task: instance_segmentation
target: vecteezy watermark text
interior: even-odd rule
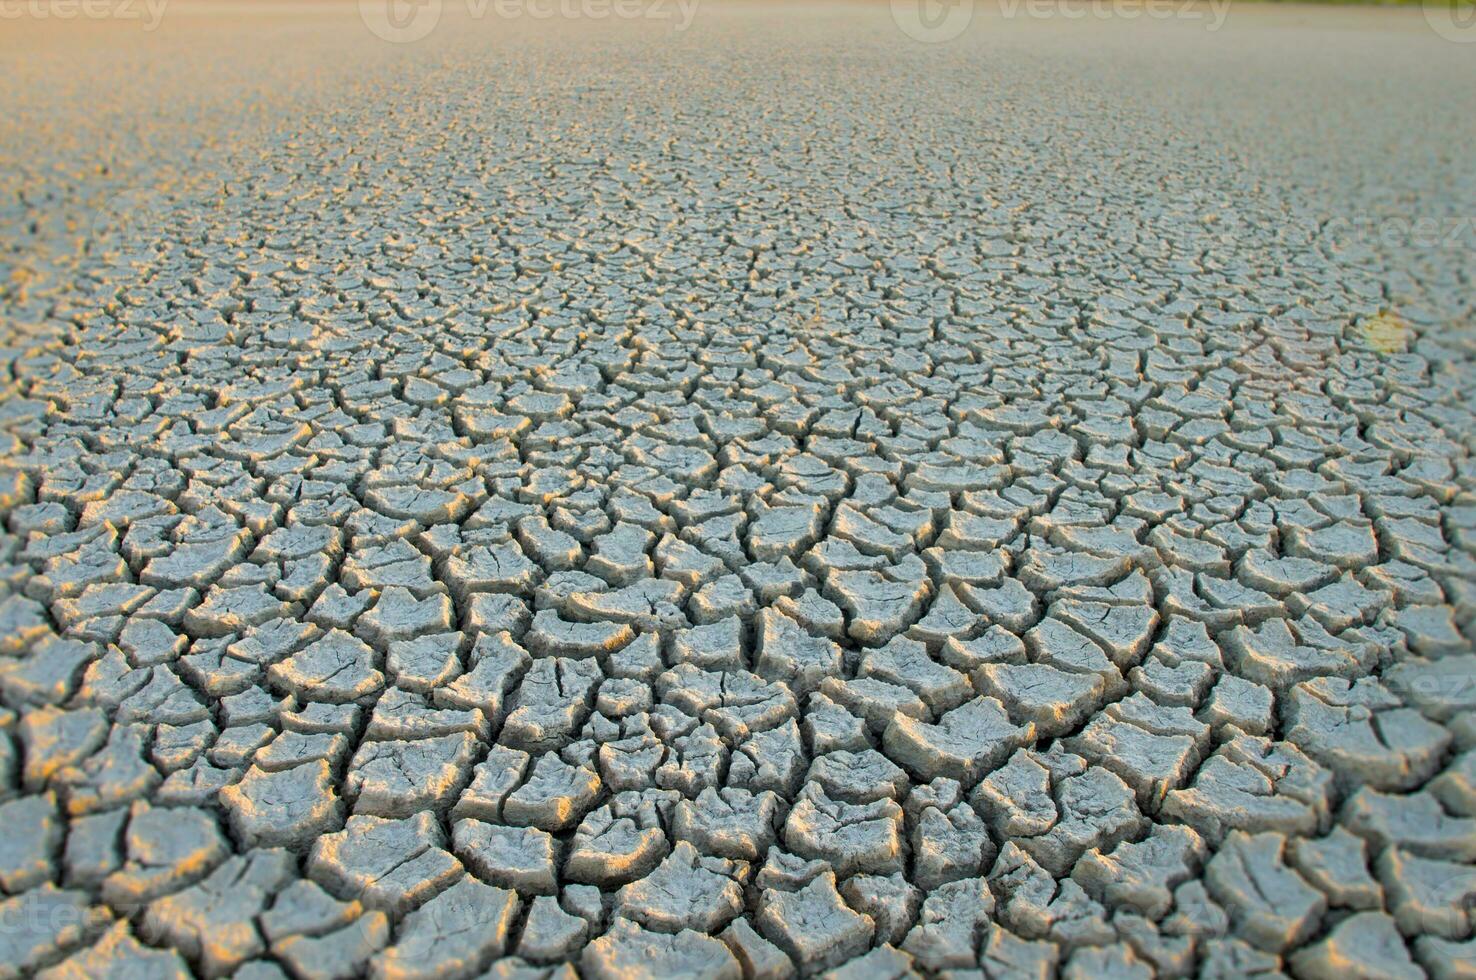
[[[472,19],[481,20],[490,16],[505,20],[521,20],[546,21],[554,19],[573,20],[643,20],[669,23],[675,33],[683,31],[692,23],[701,0],[359,0],[358,6],[361,18],[370,31],[384,40],[399,43],[410,43],[427,37],[437,26],[448,2],[461,2]]]
[[[1324,246],[1340,250],[1356,248],[1476,251],[1476,217],[1464,215],[1408,217],[1362,213],[1296,217],[1242,214],[1232,209],[1224,209],[1191,229],[1197,236],[1227,244]],[[1169,225],[1164,229],[1172,233],[1190,227],[1186,225]]]
[[[892,19],[904,33],[917,40],[932,43],[946,42],[958,37],[969,27],[977,7],[993,6],[1004,19],[1123,20],[1171,20],[1204,21],[1208,31],[1218,31],[1228,15],[1232,0],[891,0]]]
[[[158,27],[170,0],[0,0],[0,20],[15,20],[24,19],[69,21],[78,19],[97,21],[107,20],[130,21],[141,21],[143,31],[152,31]]]

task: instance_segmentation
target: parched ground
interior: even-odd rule
[[[1234,7],[1225,22],[1002,17],[984,3],[967,37],[922,45],[895,28],[885,5],[725,6],[712,0],[680,34],[665,25],[446,19],[421,43],[390,46],[367,33],[351,4],[172,6],[160,28],[20,18],[0,22],[0,523],[0,976],[409,977],[1004,977],[1476,976],[1476,522],[1472,50],[1429,31],[1420,12]]]

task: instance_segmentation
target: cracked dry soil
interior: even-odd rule
[[[0,132],[4,281],[0,294],[0,976],[89,977],[934,977],[1473,977],[1476,870],[1476,526],[1471,309],[1472,122],[1458,113],[1476,62],[1402,12],[1235,8],[1220,34],[1191,22],[990,20],[951,45],[918,45],[893,28],[885,7],[710,5],[681,36],[651,25],[446,24],[416,46],[377,42],[346,7],[178,8],[155,35],[87,24],[9,23],[0,37],[12,86]]]

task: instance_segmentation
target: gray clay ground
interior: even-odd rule
[[[918,45],[873,7],[704,8],[693,26],[445,24],[416,46],[382,44],[343,7],[180,10],[151,36],[117,26],[7,22],[0,186],[4,271],[0,366],[0,976],[93,977],[790,977],[1473,977],[1476,868],[1476,441],[1473,437],[1471,51],[1436,37],[1416,13],[1236,8],[1219,34],[1199,22],[982,20],[950,45]]]

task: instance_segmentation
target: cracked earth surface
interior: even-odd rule
[[[4,45],[17,103],[0,126],[6,277],[0,338],[0,977],[504,977],[1471,977],[1476,876],[1476,536],[1470,240],[1416,243],[1388,222],[1427,218],[1448,232],[1476,207],[1453,93],[1471,91],[1472,61],[1393,14],[1236,12],[1219,36],[1185,24],[999,22],[950,46],[914,45],[875,7],[756,12],[710,5],[682,37],[644,28],[542,31],[448,24],[423,44],[391,49],[332,12],[177,18],[124,46],[87,30],[18,24]]]

